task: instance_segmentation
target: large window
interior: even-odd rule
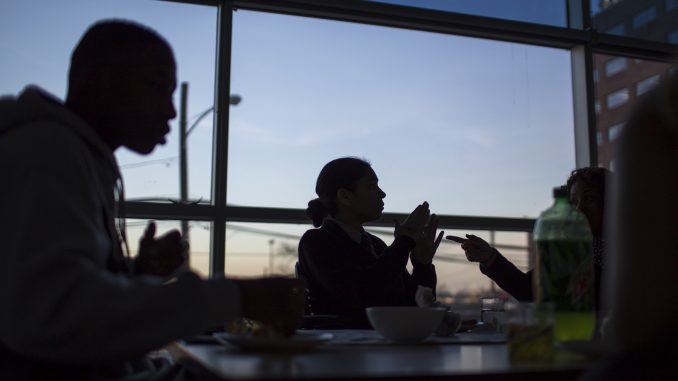
[[[361,156],[371,161],[386,194],[385,211],[405,213],[426,199],[438,214],[515,217],[536,217],[551,201],[550,188],[562,183],[575,164],[569,51],[564,50],[390,28],[254,12],[239,11],[234,14],[232,66],[232,89],[243,95],[243,104],[231,112],[230,129],[228,204],[303,209],[314,196],[315,180],[324,163],[341,156]],[[495,197],[499,188],[503,197]]]
[[[187,110],[180,109],[181,90],[175,93],[175,108],[186,117],[188,133],[180,137],[178,117],[165,144],[146,157],[122,150],[116,153],[127,188],[128,234],[133,253],[148,220],[156,220],[161,233],[177,228],[190,235],[192,268],[205,275],[224,272],[232,277],[292,273],[298,239],[312,225],[303,216],[321,166],[333,158],[350,155],[370,159],[385,191],[387,217],[401,218],[424,199],[443,220],[443,228],[452,235],[474,232],[492,242],[523,269],[529,268],[529,234],[534,218],[551,203],[551,188],[564,182],[572,168],[590,165],[614,166],[614,145],[638,96],[652,89],[665,75],[676,38],[676,2],[672,0],[567,1],[563,0],[414,1],[406,0],[353,1],[327,0],[317,4],[308,1],[120,0],[3,0],[0,15],[0,95],[17,94],[26,84],[35,83],[63,99],[70,52],[86,28],[98,19],[129,18],[154,28],[169,40],[176,54],[179,83],[187,83]],[[463,255],[458,245],[444,244],[435,260],[445,300],[469,300],[491,289],[491,283]],[[368,227],[389,242],[393,231],[385,219]],[[180,158],[180,142],[187,143],[187,158]],[[590,26],[583,15],[590,8]],[[179,174],[185,163],[186,176]]]

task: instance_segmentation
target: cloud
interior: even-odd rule
[[[305,147],[335,143],[342,140],[350,140],[369,136],[374,132],[369,128],[348,128],[324,126],[314,130],[306,128],[291,128],[288,126],[265,127],[242,122],[238,122],[230,128],[234,134],[256,143]]]
[[[497,147],[497,142],[496,135],[492,134],[490,130],[479,127],[448,127],[440,130],[444,132],[445,135],[452,137],[458,142],[462,143],[466,142],[484,149],[493,149]]]

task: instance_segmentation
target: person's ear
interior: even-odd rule
[[[336,198],[337,205],[340,205],[347,206],[352,204],[354,197],[353,193],[349,190],[342,188],[337,189]]]

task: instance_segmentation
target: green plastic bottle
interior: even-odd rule
[[[591,248],[592,236],[589,224],[585,216],[570,205],[566,187],[553,188],[554,204],[540,215],[534,227],[533,236],[537,250],[537,263],[534,279],[534,294],[536,303],[553,303],[554,317],[554,338],[556,342],[579,340],[591,340],[595,328],[594,306],[594,279],[593,260]]]

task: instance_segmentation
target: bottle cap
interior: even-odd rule
[[[553,190],[553,197],[556,198],[568,198],[568,196],[567,187],[563,185],[563,186],[554,187]]]

